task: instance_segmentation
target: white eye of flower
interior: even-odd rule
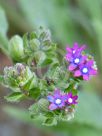
[[[73,50],[73,54],[75,54],[75,52],[77,51]]]
[[[72,97],[71,99],[70,97],[68,100],[69,103],[72,103],[73,101]]]
[[[56,99],[55,102],[57,104],[61,104],[61,99]]]
[[[78,59],[77,57],[74,61],[74,63],[78,64],[80,61],[79,57]]]
[[[88,69],[87,68],[83,68],[82,72],[85,73],[89,72],[88,71]]]

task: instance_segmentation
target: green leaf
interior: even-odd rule
[[[32,99],[36,99],[40,97],[40,93],[41,93],[39,88],[34,88],[30,90],[29,93],[29,97],[34,98]]]
[[[46,54],[42,51],[38,51],[34,53],[34,57],[38,66],[42,66],[40,65],[45,61],[46,57]]]
[[[91,125],[97,128],[101,128],[102,130],[102,103],[101,101],[95,93],[89,92],[80,92],[79,97],[79,105],[78,103],[77,111],[75,115],[74,121],[78,122],[78,123]]]
[[[71,123],[64,122],[59,123],[56,127],[55,125],[52,130],[52,131],[56,132],[59,136],[61,135],[66,136],[101,136],[102,134],[102,129],[98,129],[92,126],[87,125],[78,123],[74,123],[70,122]]]
[[[14,92],[9,95],[4,97],[8,102],[18,102],[24,98],[24,94],[23,94],[20,92]]]
[[[43,67],[48,65],[52,63],[53,62],[52,59],[48,58],[47,58],[39,65]]]
[[[35,74],[33,73],[32,77],[29,79],[23,84],[22,85],[22,89],[28,91],[33,89],[37,87],[37,78]]]
[[[4,10],[0,7],[0,47],[3,51],[4,53],[8,54],[8,50],[7,52],[8,48],[8,40],[6,36],[8,29],[8,25],[7,21]]]
[[[47,132],[49,132],[50,129],[50,132],[54,132],[60,136],[60,135],[67,136],[69,135],[70,136],[70,135],[75,136],[101,136],[102,134],[102,129],[98,129],[92,126],[78,123],[68,122],[70,123],[66,122],[61,122],[57,124],[59,125],[52,127],[47,127],[47,130],[45,126],[42,126],[41,121],[42,123],[42,119],[45,119],[41,117],[43,116],[39,116],[39,119],[35,120],[34,118],[34,120],[30,118],[29,114],[26,110],[13,107],[9,106],[7,106],[3,108],[4,111],[13,118],[14,118],[23,122],[31,124],[38,127],[39,128],[45,130]]]
[[[0,21],[1,19],[0,24],[0,33],[2,33],[3,35],[7,35],[6,34],[8,30],[8,25],[7,21],[4,10],[2,10],[4,9],[0,7]]]
[[[29,111],[32,119],[33,117],[33,119],[36,118],[38,115],[39,117],[39,110],[38,103],[35,103],[29,107]]]
[[[4,78],[1,74],[0,76],[0,83],[3,83],[4,79]]]
[[[51,118],[46,118],[44,122],[43,121],[43,125],[48,126],[56,126],[57,124],[57,119],[54,117],[49,117]]]
[[[22,109],[18,108],[13,107],[15,106],[6,106],[2,108],[4,109],[3,110],[9,115],[13,118],[15,118],[15,119],[23,121],[23,122],[38,126],[41,128],[44,127],[42,125],[42,121],[45,120],[45,117],[40,115],[38,116],[34,116],[37,118],[32,119],[30,115],[29,116],[29,112],[25,109],[20,108]]]
[[[41,98],[38,102],[38,106],[40,111],[43,112],[48,112],[49,103],[47,99]]]

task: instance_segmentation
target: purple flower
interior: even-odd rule
[[[77,53],[77,54],[81,54],[81,52],[87,47],[84,45],[80,47],[79,47],[78,43],[75,42],[73,46],[73,48],[67,47],[69,46],[66,47],[67,53],[65,57],[67,61],[71,61],[70,60],[73,56],[74,55]]]
[[[68,67],[69,71],[72,71],[76,69],[77,67],[85,62],[87,58],[87,56],[78,54],[77,53],[70,58],[70,62]]]
[[[89,76],[92,75],[96,75],[97,74],[97,70],[93,68],[94,64],[94,60],[90,60],[84,64],[82,64],[78,67],[80,68],[74,72],[74,76],[77,77],[78,77],[82,76],[84,80],[89,80]]]
[[[65,106],[65,96],[61,94],[60,90],[58,89],[57,88],[54,92],[54,93],[53,97],[52,95],[47,96],[48,101],[52,103],[50,105],[49,108],[51,110],[59,109]]]
[[[66,103],[69,105],[77,104],[79,102],[75,101],[79,98],[78,97],[77,95],[73,96],[72,92],[69,92],[66,96]]]

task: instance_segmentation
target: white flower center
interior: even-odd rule
[[[73,50],[73,54],[75,54],[75,52],[77,51]]]
[[[70,97],[68,100],[69,103],[72,103],[73,101],[72,97],[71,99]]]
[[[73,61],[77,64],[81,61],[79,60],[81,59],[77,58]]]
[[[83,68],[82,72],[83,70],[83,73],[87,73],[88,71],[88,69],[87,68]]]
[[[55,102],[57,104],[61,104],[61,99],[56,99]]]

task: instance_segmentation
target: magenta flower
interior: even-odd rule
[[[78,97],[77,95],[73,96],[72,92],[69,92],[66,96],[66,103],[69,105],[77,104],[79,102],[75,101],[79,98]]]
[[[90,60],[84,64],[80,65],[78,70],[75,71],[74,74],[75,77],[79,77],[82,76],[84,80],[89,80],[90,75],[96,75],[97,74],[97,70],[93,68],[94,64],[94,60]]]
[[[73,48],[67,47],[69,46],[66,47],[67,53],[65,57],[67,61],[71,61],[70,60],[73,56],[73,55],[77,53],[77,54],[81,54],[81,52],[87,47],[84,45],[80,47],[79,47],[78,43],[75,42]]]
[[[59,89],[57,89],[54,91],[54,95],[53,96],[51,95],[47,96],[48,101],[51,103],[49,107],[50,111],[51,110],[59,109],[65,106],[65,96],[62,94],[61,93]]]
[[[75,53],[77,54],[73,55],[70,59],[70,62],[68,67],[69,71],[72,71],[76,69],[77,67],[85,62],[87,58],[87,56],[83,55],[85,56]]]

